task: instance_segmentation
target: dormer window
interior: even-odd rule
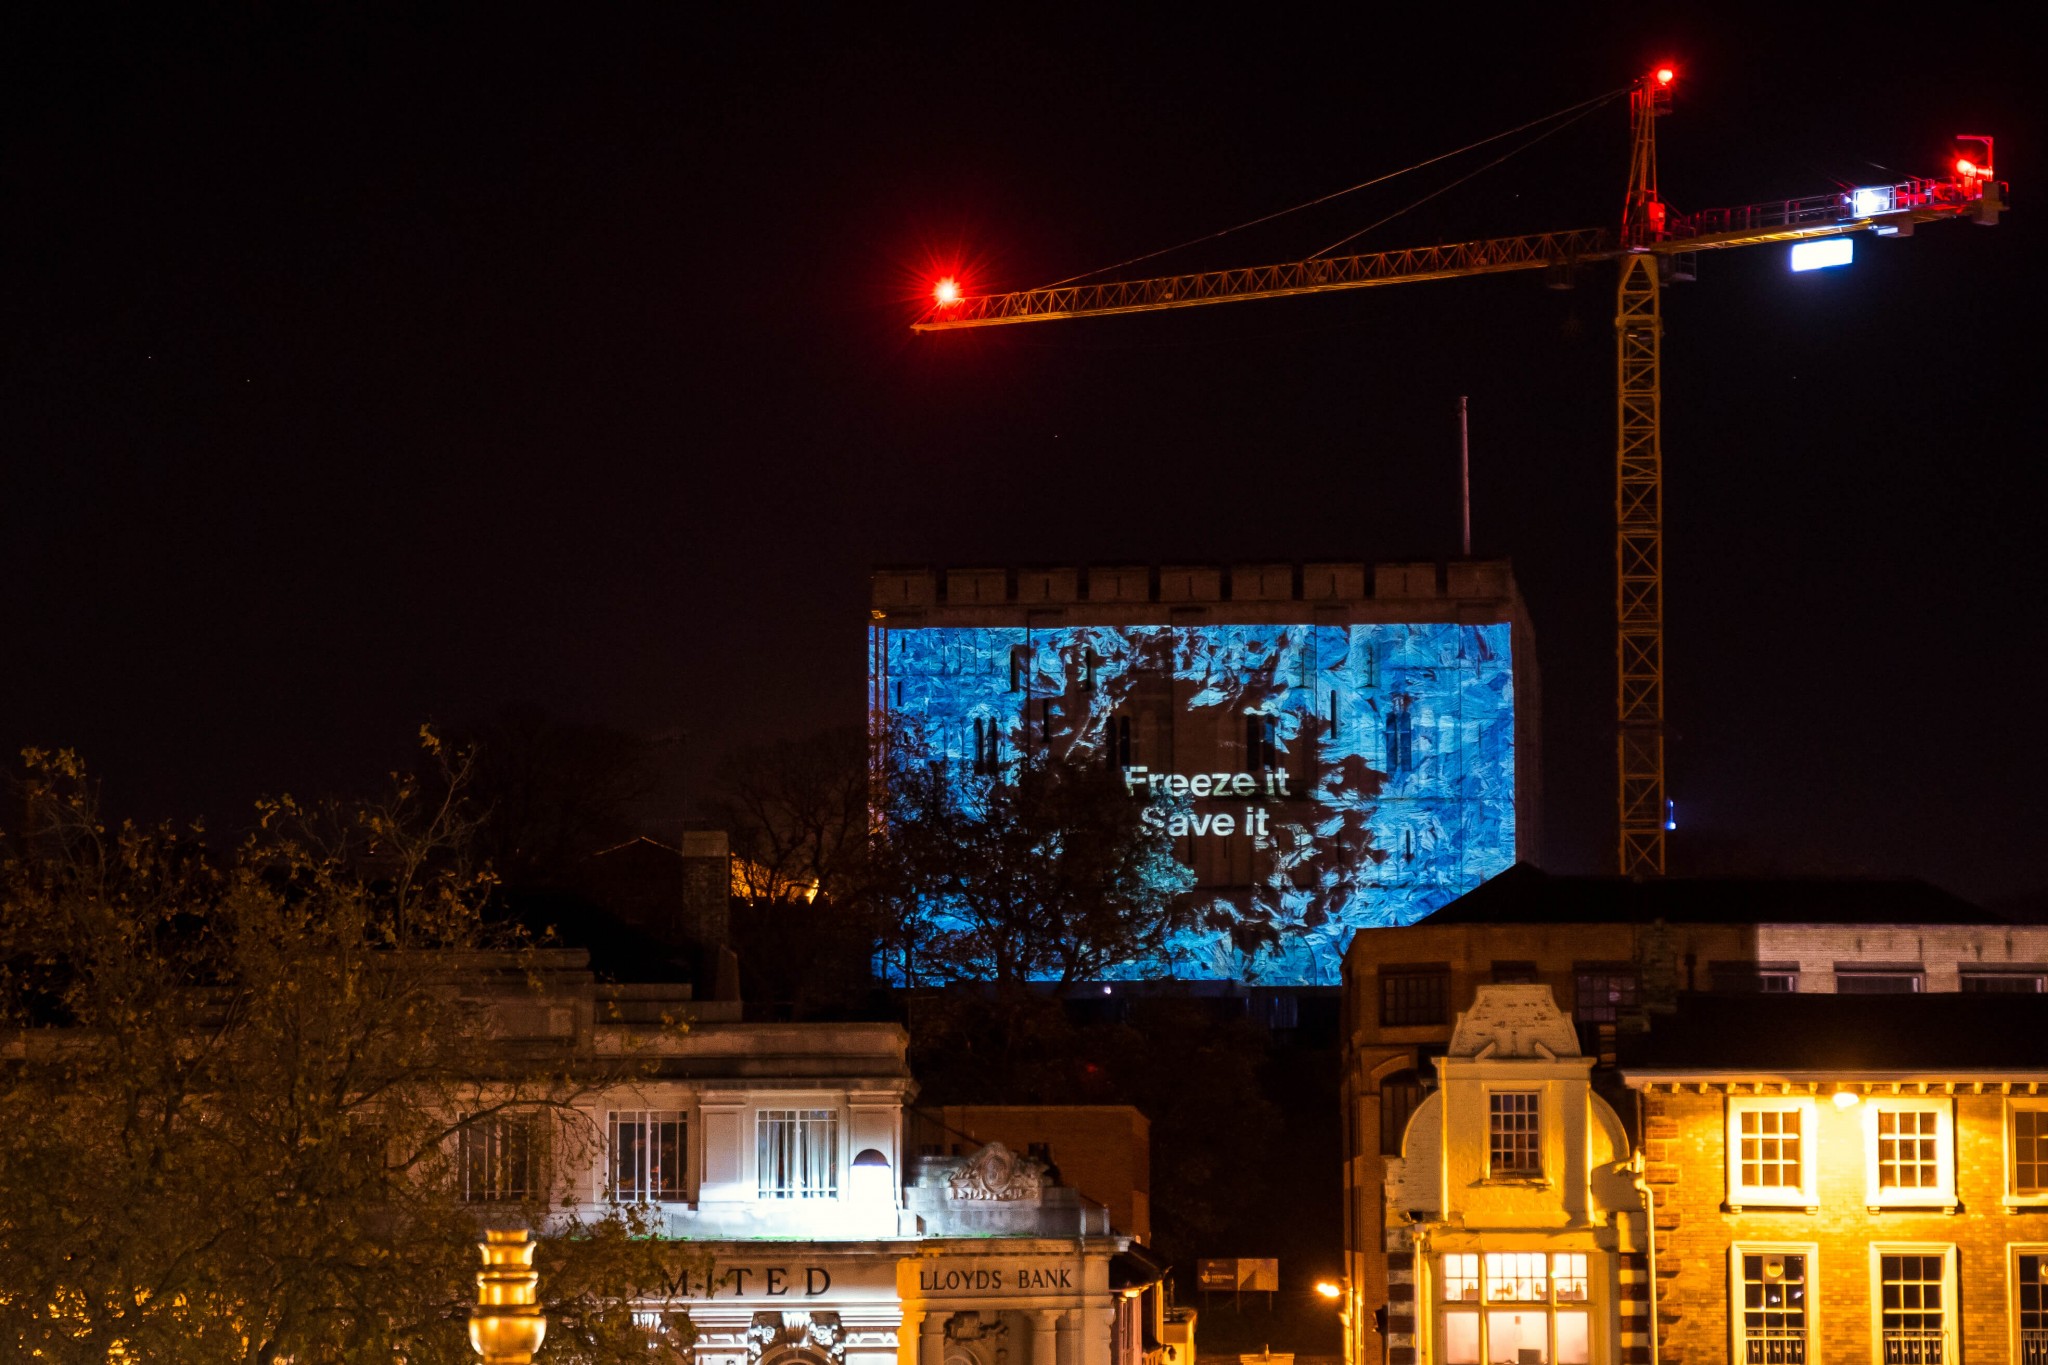
[[[1489,1176],[1493,1178],[1524,1179],[1542,1176],[1539,1091],[1506,1090],[1489,1093]]]

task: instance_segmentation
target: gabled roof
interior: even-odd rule
[[[1846,995],[1818,994],[1681,995],[1675,1013],[1651,1012],[1647,1032],[1617,1038],[1617,1066],[1629,1080],[1682,1072],[1705,1079],[1717,1075],[1840,1073],[1851,1075],[1979,1076],[2000,1072],[2048,1075],[2048,995],[1957,993]]]
[[[2000,924],[2007,918],[1918,879],[1831,877],[1678,877],[1642,881],[1618,876],[1555,875],[1528,863],[1518,863],[1419,921],[1431,925],[1516,923],[1873,924]]]

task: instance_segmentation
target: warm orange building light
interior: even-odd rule
[[[1833,1095],[1833,1102],[1837,1107],[1845,1110],[1854,1106],[1860,1102],[1860,1096],[1854,1091],[1844,1088],[1838,1088]]]
[[[1339,1285],[1331,1281],[1323,1280],[1316,1283],[1314,1287],[1316,1293],[1326,1299],[1334,1300],[1340,1297],[1342,1292]]]

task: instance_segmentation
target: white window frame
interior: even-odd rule
[[[1818,1163],[1818,1104],[1812,1095],[1768,1095],[1728,1096],[1725,1126],[1726,1200],[1731,1209],[1746,1207],[1818,1207],[1817,1180]],[[1795,1111],[1800,1115],[1801,1181],[1799,1187],[1748,1186],[1742,1182],[1741,1115],[1761,1111]]]
[[[1730,1361],[1735,1365],[1746,1365],[1746,1306],[1743,1261],[1745,1255],[1799,1255],[1805,1258],[1806,1289],[1804,1354],[1808,1365],[1820,1365],[1821,1359],[1817,1343],[1824,1339],[1818,1328],[1820,1305],[1818,1263],[1818,1243],[1740,1242],[1730,1246],[1728,1270],[1729,1288]]]
[[[2048,1096],[2030,1097],[2007,1096],[2002,1116],[2003,1128],[2002,1138],[2005,1171],[2003,1204],[2012,1208],[2048,1207],[2048,1183],[2031,1192],[2022,1191],[2017,1180],[2018,1153],[2016,1143],[2017,1115],[2022,1112],[2031,1112],[2048,1116]]]
[[[527,1109],[508,1108],[481,1115],[465,1115],[455,1141],[456,1181],[460,1202],[470,1205],[509,1205],[549,1199],[552,1195],[552,1132],[544,1112]],[[524,1142],[525,1187],[514,1190],[506,1177],[507,1159],[504,1149],[507,1133],[519,1132]],[[481,1167],[481,1177],[472,1183],[472,1164]]]
[[[2019,1303],[2019,1258],[2024,1255],[2039,1256],[2048,1261],[2048,1242],[2007,1244],[2007,1297],[2011,1352],[2009,1359],[2014,1362],[2023,1362]]]
[[[1869,1297],[1871,1320],[1871,1353],[1873,1365],[1883,1365],[1883,1327],[1882,1258],[1886,1255],[1939,1255],[1943,1261],[1943,1361],[1952,1365],[1959,1360],[1960,1323],[1958,1297],[1958,1257],[1954,1243],[1873,1242],[1869,1249]]]
[[[1484,1090],[1487,1108],[1487,1146],[1486,1179],[1490,1182],[1527,1185],[1546,1183],[1549,1177],[1546,1148],[1548,1132],[1548,1118],[1545,1100],[1546,1088],[1540,1084],[1487,1086]],[[1526,1095],[1533,1100],[1536,1170],[1496,1170],[1493,1158],[1493,1107],[1495,1096]]]
[[[1544,1295],[1533,1299],[1496,1298],[1491,1291],[1496,1282],[1488,1268],[1488,1255],[1512,1254],[1498,1248],[1431,1253],[1429,1294],[1433,1311],[1429,1324],[1437,1343],[1431,1358],[1443,1356],[1448,1314],[1461,1312],[1474,1314],[1483,1358],[1487,1355],[1491,1329],[1489,1313],[1532,1313],[1548,1317],[1546,1352],[1555,1360],[1558,1347],[1557,1318],[1560,1312],[1585,1316],[1588,1360],[1597,1362],[1612,1358],[1611,1312],[1606,1285],[1613,1272],[1612,1264],[1603,1259],[1608,1254],[1587,1247],[1517,1247],[1516,1252],[1542,1257]],[[1445,1260],[1452,1255],[1473,1256],[1477,1298],[1448,1299]],[[1556,1260],[1559,1255],[1575,1255],[1585,1258],[1585,1293],[1583,1299],[1558,1298]]]
[[[850,1164],[847,1149],[851,1126],[844,1106],[834,1097],[796,1095],[756,1104],[751,1108],[748,1141],[753,1191],[756,1201],[767,1205],[835,1202],[845,1197]],[[800,1187],[787,1194],[770,1193],[766,1188],[766,1176],[759,1166],[763,1124],[772,1114],[828,1115],[833,1127],[831,1154],[832,1183],[829,1190]]]
[[[624,1107],[626,1100],[605,1104],[602,1110],[604,1145],[597,1176],[604,1197],[611,1203],[653,1205],[685,1205],[693,1201],[696,1152],[692,1143],[692,1116],[685,1105]],[[680,1167],[676,1194],[663,1196],[651,1195],[644,1191],[633,1194],[623,1194],[616,1182],[618,1155],[615,1145],[622,1118],[643,1129],[651,1122],[675,1121],[679,1126]]]
[[[1956,1170],[1954,1146],[1954,1101],[1948,1096],[1871,1095],[1865,1098],[1863,1120],[1867,1205],[1873,1208],[1935,1208],[1956,1206],[1955,1188]],[[1884,1112],[1936,1113],[1936,1152],[1938,1183],[1935,1187],[1887,1190],[1881,1187],[1879,1161],[1879,1115]]]

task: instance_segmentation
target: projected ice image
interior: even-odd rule
[[[1125,975],[1335,985],[1343,947],[1359,928],[1411,922],[1512,864],[1515,850],[1513,696],[1508,625],[1384,624],[1374,625],[907,629],[880,632],[872,659],[876,700],[965,770],[1028,745],[1113,763],[1203,882],[1191,895],[1256,904],[1281,928],[1282,946],[1248,959],[1219,938],[1189,935],[1160,963],[1132,964]]]

